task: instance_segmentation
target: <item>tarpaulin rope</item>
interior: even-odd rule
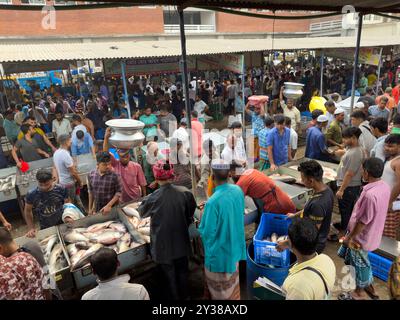
[[[344,14],[341,12],[333,12],[321,14],[311,15],[305,15],[297,16],[299,15],[287,16],[281,16],[262,14],[255,13],[242,11],[234,10],[218,7],[213,7],[211,10],[225,13],[245,16],[264,19],[290,20],[296,20],[321,18],[340,15]],[[210,8],[199,6],[194,6],[192,7],[203,9],[210,10]]]

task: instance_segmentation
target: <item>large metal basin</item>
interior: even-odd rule
[[[300,98],[303,94],[302,88],[303,90],[304,85],[300,83],[289,82],[285,82],[284,85],[284,89],[283,94],[286,98],[291,99],[296,99]]]
[[[110,144],[117,148],[130,149],[138,146],[144,141],[145,137],[141,131],[145,125],[143,122],[131,119],[114,119],[106,122],[106,125],[112,129],[112,133],[109,140]]]

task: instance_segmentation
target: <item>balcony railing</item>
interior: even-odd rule
[[[337,30],[342,28],[342,20],[333,20],[335,21],[330,21],[315,23],[311,23],[310,26],[310,31],[313,32],[332,31]]]
[[[188,33],[200,33],[215,32],[215,25],[185,25],[185,31]],[[166,24],[165,23],[164,28],[165,33],[179,33],[180,31],[180,26],[177,24]]]

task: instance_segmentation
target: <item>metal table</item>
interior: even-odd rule
[[[92,154],[83,154],[85,155],[80,155],[76,157],[75,156],[76,161],[76,165],[78,173],[83,185],[87,185],[87,177],[90,172],[95,169],[97,164],[96,159],[93,158]]]
[[[17,172],[16,183],[18,191],[20,196],[25,196],[28,192],[28,191],[33,189],[37,187],[36,172],[40,169],[47,169],[45,168],[51,169],[53,166],[53,158],[42,159],[35,161],[29,162],[29,166],[30,168],[27,172],[23,173],[19,170]]]
[[[383,256],[393,261],[396,257],[400,256],[400,241],[398,241],[394,239],[383,236],[379,247],[375,252],[376,253],[381,256]]]
[[[11,181],[12,182],[12,186],[3,191],[0,191],[0,202],[3,202],[11,200],[17,199],[17,194],[15,184],[16,186],[16,179],[17,167],[15,166],[13,167],[12,167],[0,169],[0,179],[3,179],[12,176]]]
[[[275,181],[276,185],[289,196],[295,205],[297,209],[303,209],[310,196],[313,192],[313,190],[300,185],[294,185],[290,184],[280,181]]]

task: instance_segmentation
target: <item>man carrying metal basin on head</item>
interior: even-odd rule
[[[246,113],[251,116],[252,128],[252,135],[251,137],[253,141],[254,145],[253,154],[252,156],[255,162],[259,160],[259,146],[258,139],[259,139],[258,135],[260,131],[264,129],[265,125],[264,126],[265,112],[265,105],[268,101],[268,96],[251,96],[247,99],[249,100],[245,108]],[[252,105],[254,107],[254,111],[251,110]]]

